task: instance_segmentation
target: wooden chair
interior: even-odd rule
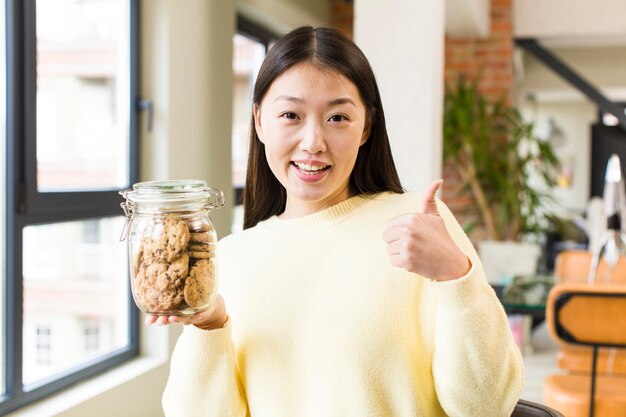
[[[594,285],[571,283],[556,284],[548,298],[546,312],[548,325],[552,338],[562,345],[574,345],[591,347],[590,373],[569,373],[549,376],[544,382],[544,397],[547,405],[559,410],[568,417],[594,416],[599,417],[626,417],[626,376],[597,375],[598,354],[600,347],[626,349],[626,285]]]
[[[591,252],[581,250],[561,251],[555,261],[554,275],[556,283],[587,283],[592,257]],[[591,348],[579,346],[562,346],[557,353],[557,367],[574,372],[591,372]],[[615,375],[617,374],[626,375],[626,351],[622,350],[600,348],[598,353],[597,372],[603,374]],[[626,284],[626,258],[621,257],[608,282],[606,275],[607,267],[604,261],[599,262],[596,285],[609,285]]]

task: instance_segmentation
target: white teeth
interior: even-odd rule
[[[294,163],[298,168],[309,171],[318,171],[323,169],[327,166],[319,165],[311,165],[303,163],[295,162]]]

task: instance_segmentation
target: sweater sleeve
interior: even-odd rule
[[[438,397],[443,408],[448,416],[509,416],[519,398],[523,383],[523,362],[508,325],[506,314],[495,293],[487,281],[479,258],[472,244],[445,204],[438,202],[440,212],[452,237],[460,248],[471,260],[472,266],[467,275],[453,281],[429,283],[437,301],[434,341],[433,376]]]
[[[171,359],[169,378],[162,399],[163,410],[167,417],[192,417],[196,416],[209,417],[244,417],[249,415],[243,388],[236,366],[234,346],[232,342],[230,320],[223,328],[209,331],[199,329],[193,326],[186,326],[178,340]]]

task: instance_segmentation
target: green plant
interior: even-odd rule
[[[523,234],[542,230],[542,216],[547,210],[546,204],[551,198],[549,191],[556,183],[556,177],[560,164],[549,143],[533,135],[533,123],[526,122],[517,109],[507,103],[506,97],[491,101],[479,92],[477,79],[468,81],[459,79],[455,85],[446,87],[444,106],[444,125],[443,129],[444,159],[453,163],[464,183],[464,190],[472,194],[488,238],[492,240],[520,240]]]

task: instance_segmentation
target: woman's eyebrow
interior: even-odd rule
[[[340,98],[334,99],[328,102],[329,106],[344,104],[350,104],[356,107],[356,105],[354,101],[351,98],[347,97],[342,97]]]
[[[305,101],[304,100],[298,97],[285,95],[281,95],[277,97],[276,97],[274,101],[275,102],[283,100],[284,101],[294,102],[298,103],[302,103]]]
[[[355,107],[357,107],[355,103],[351,98],[347,97],[341,97],[329,101],[327,106],[331,106],[345,104],[350,104]],[[274,102],[281,101],[285,101],[299,103],[305,103],[306,100],[298,97],[286,95],[280,95],[274,99]]]

